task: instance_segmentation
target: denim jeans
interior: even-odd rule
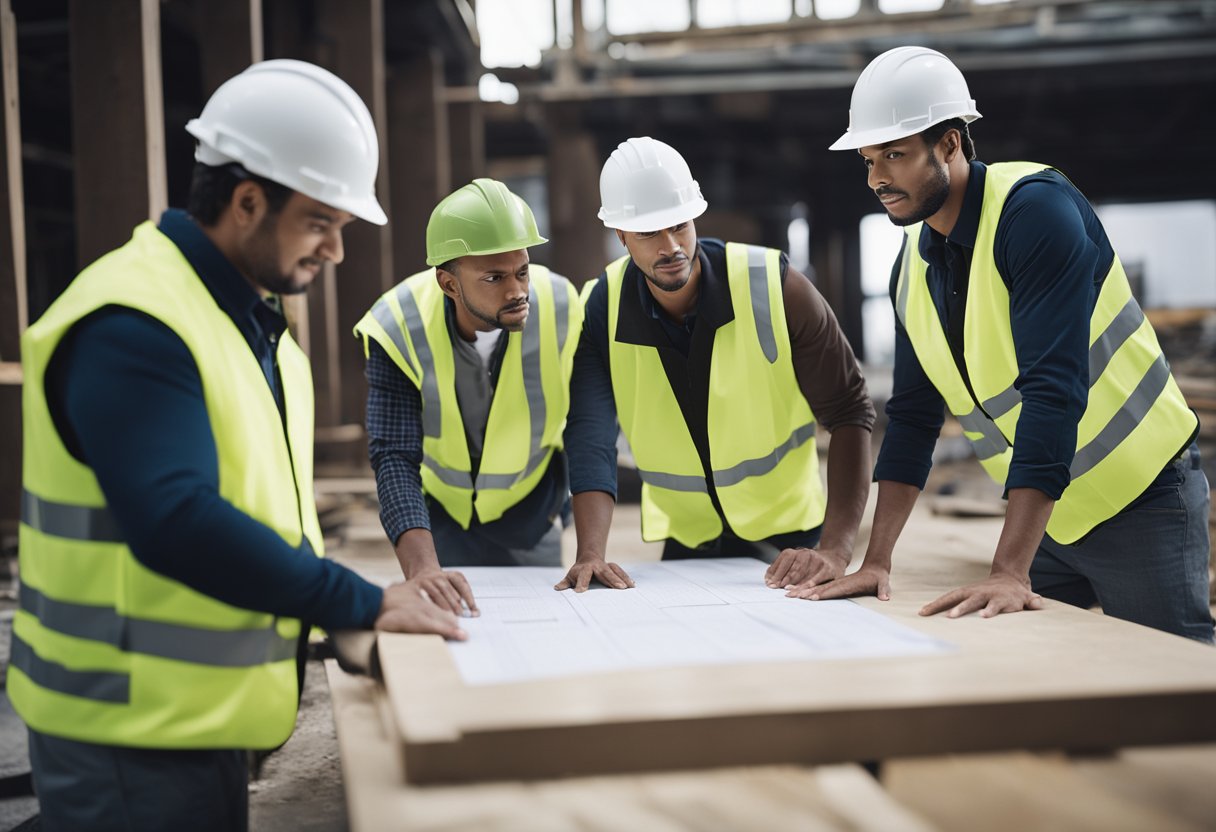
[[[1045,536],[1030,569],[1032,588],[1043,596],[1086,608],[1098,602],[1106,614],[1207,643],[1213,643],[1213,624],[1209,604],[1209,570],[1210,546],[1208,528],[1211,488],[1200,466],[1199,448],[1193,444],[1176,460],[1171,462],[1136,501],[1074,545],[1063,545]]]
[[[169,750],[132,748],[86,743],[48,735],[29,729],[29,746],[33,781],[40,806],[40,828],[46,832],[209,832],[242,832],[248,828],[247,764],[245,752],[237,750]]]

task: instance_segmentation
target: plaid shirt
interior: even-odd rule
[[[432,513],[441,512],[445,516],[433,518],[455,524],[438,503],[424,496],[420,474],[423,452],[422,402],[420,393],[378,343],[372,339],[365,373],[369,386],[367,409],[367,427],[370,460],[376,476],[382,525],[390,541],[395,544],[400,535],[413,528],[432,529]],[[551,527],[555,516],[562,512],[568,491],[565,460],[561,452],[555,452],[546,473],[526,497],[506,511],[500,519],[484,525],[473,517],[469,531],[494,540],[504,547],[526,549],[535,545]]]

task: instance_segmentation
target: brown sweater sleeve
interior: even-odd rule
[[[794,370],[800,389],[820,424],[829,431],[845,426],[855,425],[872,431],[875,420],[875,410],[867,389],[864,377],[852,350],[827,302],[805,275],[790,267],[786,271],[783,287],[784,306],[790,335]]]

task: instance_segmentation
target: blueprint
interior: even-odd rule
[[[784,590],[767,588],[762,579],[768,564],[747,557],[625,564],[637,588],[619,591],[598,586],[582,594],[552,589],[565,575],[565,569],[536,567],[468,567],[460,570],[471,583],[481,615],[461,622],[470,635],[466,642],[448,642],[458,668],[466,684],[499,684],[582,674],[684,665],[912,656],[949,652],[953,647],[847,600],[809,602],[785,597]]]

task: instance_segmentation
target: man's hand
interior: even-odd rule
[[[554,588],[559,591],[573,587],[576,594],[587,590],[593,578],[608,587],[616,589],[634,588],[634,582],[619,565],[598,558],[593,560],[576,561],[567,574]]]
[[[856,573],[825,582],[810,580],[795,586],[786,593],[787,597],[814,600],[825,600],[868,595],[873,595],[884,601],[891,598],[889,569],[863,564]]]
[[[422,594],[419,586],[413,581],[390,585],[385,589],[380,613],[375,623],[375,629],[396,632],[438,634],[450,639],[463,640],[467,638],[467,633],[461,629],[455,615],[437,606]]]
[[[828,582],[842,576],[851,559],[851,553],[829,549],[792,548],[783,550],[778,557],[769,567],[765,574],[765,584],[771,588],[788,588],[801,583],[819,584]]]
[[[948,610],[949,618],[956,618],[979,610],[981,617],[993,617],[1002,613],[1042,609],[1042,597],[1031,590],[1028,577],[1016,577],[1007,573],[995,573],[985,580],[950,592],[923,607],[919,612],[924,617]]]
[[[470,585],[462,573],[453,571],[444,571],[436,567],[425,569],[411,576],[410,583],[417,585],[435,605],[458,616],[463,615],[465,605],[470,616],[477,617],[479,613]]]

